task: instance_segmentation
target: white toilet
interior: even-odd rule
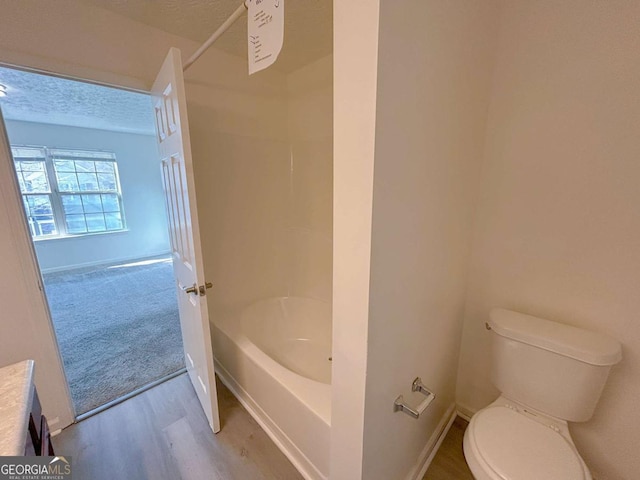
[[[464,455],[476,480],[592,480],[591,475],[575,446],[569,432],[567,422],[582,422],[590,419],[600,396],[611,367],[621,360],[621,345],[611,338],[581,329],[502,309],[493,309],[488,326],[492,336],[492,381],[502,394],[496,401],[473,416],[464,436]]]

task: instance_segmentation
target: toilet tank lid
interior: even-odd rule
[[[493,308],[490,313],[490,320],[489,325],[496,334],[527,344],[560,354],[589,364],[601,366],[609,366],[617,363],[622,359],[620,343],[611,337],[575,327],[508,310],[500,308]]]

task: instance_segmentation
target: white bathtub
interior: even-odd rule
[[[331,305],[314,299],[295,297],[281,297],[260,301],[231,314],[214,315],[212,332],[216,370],[221,379],[233,392],[306,478],[312,480],[328,478],[331,407]]]

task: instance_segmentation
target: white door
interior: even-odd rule
[[[169,226],[185,358],[188,374],[212,429],[215,433],[220,430],[210,330],[206,297],[207,286],[205,282],[194,186],[194,180],[184,83],[180,50],[171,48],[157,76],[152,89],[156,127]]]

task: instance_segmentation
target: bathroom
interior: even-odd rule
[[[253,78],[246,76],[246,64],[213,48],[185,76],[205,265],[209,279],[215,286],[208,298],[215,338],[217,320],[266,298],[302,297],[332,304],[330,431],[318,472],[331,479],[417,479],[453,414],[472,415],[499,396],[489,377],[489,334],[485,326],[492,307],[504,307],[609,335],[623,343],[623,359],[612,371],[593,419],[570,426],[576,444],[596,480],[633,480],[640,470],[635,448],[640,442],[637,411],[640,334],[635,315],[640,307],[638,289],[640,220],[636,212],[640,199],[637,131],[640,123],[639,2],[574,0],[533,2],[500,0],[483,2],[336,2],[333,6],[333,48],[327,53],[291,72],[268,70]],[[198,44],[151,28],[130,25],[113,14],[98,16],[82,2],[44,17],[33,1],[28,19],[8,1],[0,46],[1,60],[136,88],[147,88],[170,45],[191,53]],[[392,410],[398,394],[417,404],[422,398],[411,393],[411,383],[418,375],[437,397],[418,420]],[[86,51],[87,40],[76,25],[89,25],[101,35],[93,44],[103,55]],[[20,20],[43,25],[31,40],[18,27]],[[51,418],[61,417],[59,428],[67,422],[50,399]],[[56,398],[55,381],[42,388]]]

